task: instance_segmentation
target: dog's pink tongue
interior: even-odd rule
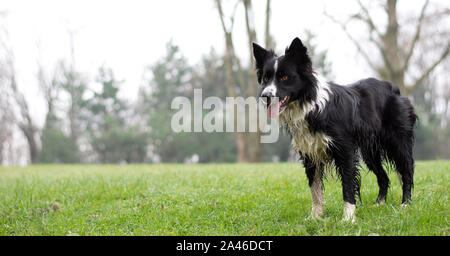
[[[272,104],[268,106],[268,116],[271,118],[277,117],[279,113],[281,104],[279,103],[281,102],[277,102],[274,104]]]

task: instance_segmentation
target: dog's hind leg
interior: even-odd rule
[[[341,178],[344,204],[343,220],[348,221],[355,222],[356,218],[355,216],[356,202],[356,194],[359,194],[360,182],[360,177],[359,172],[357,166],[357,158],[355,150],[346,149],[334,149],[333,155],[334,161],[338,172]]]
[[[312,204],[311,217],[316,218],[320,218],[323,212],[323,206],[324,202],[323,195],[323,181],[322,177],[323,173],[321,164],[318,164],[308,157],[305,157],[303,162],[311,191],[312,200]]]
[[[384,129],[385,134],[384,143],[384,147],[388,154],[388,158],[395,163],[396,170],[401,180],[402,190],[403,190],[402,205],[411,201],[411,190],[413,186],[414,166],[413,150],[414,138],[414,127],[417,117],[410,101],[405,97],[391,97],[386,104],[386,109],[383,115]]]
[[[402,200],[402,204],[409,203],[411,200],[411,192],[413,185],[414,167],[414,163],[412,147],[412,139],[404,138],[404,139],[396,137],[398,139],[393,139],[390,145],[389,150],[389,158],[395,163],[395,167],[401,184],[403,193]]]
[[[377,198],[376,201],[377,204],[381,204],[385,203],[389,185],[389,179],[387,174],[385,170],[383,169],[382,164],[381,156],[379,151],[374,152],[369,149],[370,150],[364,150],[362,149],[361,151],[363,159],[369,169],[374,172],[375,176],[376,175],[379,188],[379,193]]]

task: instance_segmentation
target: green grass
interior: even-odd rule
[[[367,171],[362,171],[362,204],[358,203],[356,212],[357,220],[355,224],[342,222],[342,195],[340,183],[334,177],[325,181],[325,204],[323,221],[308,219],[311,204],[310,193],[303,168],[297,163],[265,164],[145,165],[37,165],[25,167],[0,167],[0,235],[374,235],[449,235],[450,227],[448,222],[449,210],[448,204],[450,161],[432,161],[428,162],[417,162],[413,203],[407,207],[401,207],[401,188],[394,172],[389,173],[391,181],[387,203],[379,207],[374,204],[378,191],[375,176]]]

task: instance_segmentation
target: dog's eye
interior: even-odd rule
[[[266,84],[269,80],[269,78],[268,77],[264,77],[264,82],[266,82]]]
[[[281,80],[284,81],[288,80],[288,76],[283,76],[282,75]]]

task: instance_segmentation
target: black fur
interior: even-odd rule
[[[310,133],[320,133],[330,137],[332,142],[327,147],[327,156],[318,162],[312,160],[309,155],[301,154],[310,186],[318,165],[324,166],[330,162],[334,164],[342,183],[344,201],[355,205],[355,196],[360,194],[360,177],[358,168],[359,152],[367,166],[377,177],[379,188],[378,202],[385,201],[389,184],[389,180],[381,161],[387,161],[393,163],[397,172],[401,175],[403,194],[402,203],[410,202],[411,198],[411,189],[413,185],[414,165],[413,153],[414,135],[414,127],[417,117],[408,98],[401,96],[398,88],[389,82],[368,78],[346,86],[330,83],[325,87],[328,91],[328,97],[324,106],[308,113],[305,118]],[[262,86],[261,91],[269,84],[277,86],[276,95],[269,96],[283,98],[290,94],[289,102],[285,106],[297,101],[301,109],[308,104],[313,104],[318,101],[320,85],[317,80],[306,48],[297,37],[286,50],[285,55],[278,57],[274,53],[254,44],[254,54],[258,81]],[[287,80],[280,81],[282,76],[288,76]]]

